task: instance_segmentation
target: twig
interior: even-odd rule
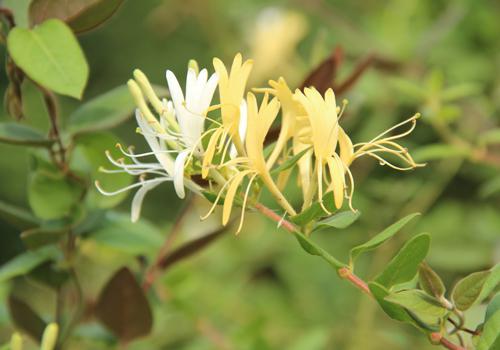
[[[282,227],[286,230],[291,233],[300,232],[294,224],[278,215],[274,211],[260,203],[258,203],[253,207],[265,216],[278,223]],[[344,267],[345,268],[341,268],[337,271],[340,277],[350,282],[354,286],[359,289],[363,292],[371,296],[372,295],[366,283],[362,279],[357,276],[349,269]]]
[[[442,336],[442,334],[438,332],[435,332],[430,334],[430,339],[433,344],[439,344],[450,350],[465,350],[467,349],[463,347],[455,344],[451,342]]]
[[[276,222],[280,223],[280,226],[287,230],[288,232],[292,233],[296,232],[300,232],[294,224],[283,218],[274,212],[274,211],[259,203],[258,203],[253,207],[265,216]],[[350,282],[355,287],[368,295],[373,297],[373,296],[368,287],[366,282],[357,276],[350,270],[346,267],[342,267],[337,271],[340,277]],[[434,342],[438,343],[450,350],[466,350],[465,348],[454,344],[445,338],[439,333],[432,333],[431,338]]]
[[[356,65],[355,69],[351,73],[344,81],[333,88],[336,94],[343,94],[352,88],[352,87],[359,79],[366,70],[371,66],[374,61],[375,56],[374,54],[370,54]]]
[[[450,317],[449,316],[447,320],[457,329],[463,331],[472,335],[477,336],[481,334],[480,332],[464,327],[460,327],[459,323],[454,320]]]

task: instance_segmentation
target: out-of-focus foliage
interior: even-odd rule
[[[355,141],[368,139],[419,110],[422,121],[406,143],[427,166],[401,175],[375,168],[371,160],[361,160],[351,169],[357,179],[354,205],[363,215],[342,212],[317,223],[312,236],[319,246],[343,261],[356,260],[356,273],[369,281],[372,294],[389,317],[414,324],[405,309],[419,315],[432,323],[447,312],[442,303],[445,294],[465,314],[469,330],[481,326],[486,337],[475,338],[477,349],[494,349],[500,322],[497,291],[499,267],[489,270],[500,258],[500,4],[493,1],[350,1],[186,0],[119,1],[87,0],[73,8],[63,1],[2,0],[0,6],[12,10],[17,32],[7,38],[10,18],[2,16],[0,93],[6,96],[0,115],[0,309],[0,343],[8,343],[15,328],[26,334],[24,348],[37,348],[47,323],[62,322],[59,339],[69,349],[111,349],[127,342],[127,349],[430,349],[434,347],[415,328],[393,321],[373,302],[336,277],[328,265],[302,252],[293,237],[257,215],[249,214],[240,236],[218,232],[217,220],[200,222],[210,203],[200,197],[181,203],[170,186],[161,186],[146,199],[139,223],[129,222],[130,196],[101,197],[93,185],[95,179],[112,191],[132,182],[130,175],[103,174],[97,170],[107,162],[104,150],[119,158],[115,143],[147,149],[131,117],[134,106],[124,85],[136,67],[144,71],[158,87],[157,93],[165,95],[165,70],[182,71],[192,57],[208,68],[214,55],[228,60],[239,50],[256,61],[251,86],[260,86],[282,75],[295,88],[323,61],[335,76],[333,84],[350,103],[341,123]],[[177,232],[164,261],[155,261],[170,231]],[[423,213],[418,219],[391,228],[383,228],[413,212]],[[172,229],[176,217],[186,204],[189,208],[178,229]],[[58,37],[58,45],[45,44],[44,35]],[[59,93],[57,106],[52,106],[50,90]],[[113,305],[122,303],[121,314],[112,315]],[[415,289],[417,270],[424,293]],[[56,114],[60,128],[55,131],[51,122]],[[311,212],[296,219],[313,221]],[[160,270],[151,275],[150,266],[158,264]],[[298,237],[304,248],[319,253]],[[17,44],[21,35],[31,46]],[[293,203],[301,194],[287,193]],[[410,239],[409,232],[428,232]],[[400,235],[380,245],[401,229]],[[404,251],[415,254],[409,261]]]

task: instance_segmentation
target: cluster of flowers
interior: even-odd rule
[[[418,114],[387,130],[369,141],[354,144],[339,123],[347,102],[343,100],[342,107],[338,107],[332,88],[323,95],[313,87],[292,91],[283,78],[269,81],[269,86],[246,92],[246,87],[253,63],[250,59],[243,62],[241,54],[236,54],[229,72],[221,60],[213,59],[214,72],[209,78],[207,69],[199,70],[196,62],[190,61],[184,92],[173,72],[167,70],[166,75],[171,101],[157,96],[146,76],[139,70],[134,70],[134,79],[129,80],[128,85],[137,106],[135,114],[139,131],[148,142],[151,152],[136,155],[131,148],[126,150],[118,145],[123,155],[129,158],[116,160],[107,152],[108,158],[118,169],[101,169],[107,172],[126,172],[139,177],[139,182],[115,192],[106,192],[97,185],[102,194],[111,195],[139,187],[132,202],[132,221],[139,219],[142,202],[146,193],[163,182],[172,180],[177,196],[185,198],[185,188],[199,194],[205,192],[218,193],[208,217],[223,197],[222,224],[228,223],[234,203],[243,207],[238,232],[241,228],[247,203],[256,198],[262,188],[266,188],[286,214],[292,216],[298,214],[282,192],[293,166],[298,168],[298,182],[303,196],[302,211],[317,201],[328,214],[324,200],[332,200],[336,208],[340,208],[347,198],[351,210],[355,183],[349,167],[355,159],[365,155],[375,158],[382,164],[400,170],[409,170],[418,166],[406,149],[396,142],[414,129]],[[265,147],[266,137],[281,111],[280,131],[275,142]],[[404,168],[383,157],[390,153],[404,163]],[[410,126],[404,131],[388,137],[390,132],[405,125]],[[218,87],[219,104],[212,104],[213,95]],[[155,162],[143,162],[141,158],[154,155]]]

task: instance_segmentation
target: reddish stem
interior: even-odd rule
[[[366,282],[364,281],[356,275],[349,269],[347,267],[343,267],[338,270],[339,276],[344,279],[348,280],[350,282],[359,289],[365,293],[370,296],[373,296]]]

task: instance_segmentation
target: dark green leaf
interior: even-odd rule
[[[62,285],[70,279],[70,274],[66,271],[62,269],[57,267],[57,262],[47,262],[38,266],[30,272],[26,277],[31,281],[37,282],[54,289],[60,288]]]
[[[113,15],[123,2],[125,0],[80,0],[76,1],[58,0],[33,0],[29,9],[30,25],[36,25],[41,23],[50,18],[57,18],[64,21],[77,33],[85,32],[99,25],[104,22]]]
[[[389,288],[395,285],[409,281],[413,279],[417,273],[420,264],[426,256],[428,252],[430,244],[430,236],[424,233],[416,236],[406,243],[392,260],[388,264],[384,270],[376,279],[377,282],[387,288]]]
[[[21,233],[21,238],[23,242],[28,249],[36,249],[46,245],[57,243],[61,238],[68,230],[39,228],[34,228],[25,231]]]
[[[338,229],[342,229],[346,228],[356,221],[359,217],[361,213],[358,211],[354,211],[349,210],[347,211],[339,212],[329,217],[318,222],[314,226],[314,230],[320,229],[322,228],[333,227]]]
[[[21,124],[15,123],[5,122],[7,123],[0,123],[0,142],[18,145],[47,147],[53,144],[54,140],[47,139],[43,134],[32,128]]]
[[[385,287],[375,282],[369,282],[369,288],[374,297],[380,306],[387,315],[391,318],[399,321],[406,322],[412,322],[411,318],[403,307],[399,305],[390,302],[385,299],[390,293]]]
[[[70,116],[69,123],[69,131],[72,133],[79,133],[93,131],[97,131],[113,127],[123,122],[131,116],[135,107],[135,104],[131,96],[127,86],[123,85],[109,91],[87,102],[74,111]],[[166,96],[166,89],[159,86],[154,86],[155,92],[160,96]]]
[[[7,40],[8,50],[15,63],[32,79],[39,84],[60,94],[66,95],[80,99],[87,81],[89,70],[85,57],[76,39],[70,29],[60,20],[52,19],[45,22],[31,30],[17,27],[10,31]]]
[[[302,227],[308,224],[314,220],[325,217],[327,214],[318,202],[315,202],[309,207],[300,213],[290,218],[291,221],[297,225]],[[323,198],[323,202],[325,207],[332,213],[337,210],[334,203],[333,197],[331,193],[324,195]]]
[[[16,326],[25,332],[35,340],[38,342],[41,340],[46,324],[40,316],[27,304],[23,301],[13,296],[10,296],[8,301],[9,305],[9,310],[14,323]]]
[[[476,272],[469,275],[458,281],[453,290],[451,296],[453,301],[455,305],[458,310],[464,311],[471,307],[475,303],[479,296],[484,286],[484,285],[491,273],[491,269],[486,271]]]
[[[38,225],[41,221],[29,212],[23,208],[17,207],[5,202],[0,201],[0,216],[1,218],[15,227],[21,230],[31,228]]]
[[[448,310],[440,305],[439,301],[420,290],[406,290],[391,294],[385,298],[386,301],[394,303],[403,307],[411,312],[423,322],[431,326],[441,323],[439,322],[448,312]]]
[[[59,254],[59,252],[57,248],[53,246],[48,246],[37,250],[31,251],[27,251],[18,255],[4,264],[0,268],[0,282],[5,281],[12,278],[17,276],[26,274],[27,273],[37,266],[48,260],[56,258]]]
[[[283,171],[287,170],[291,168],[304,156],[306,152],[310,151],[310,148],[306,148],[300,152],[287,159],[287,160],[271,171],[271,174],[277,174]]]
[[[74,209],[82,194],[82,188],[77,185],[74,181],[66,177],[61,173],[53,173],[43,170],[37,170],[31,177],[28,187],[28,198],[30,206],[37,217],[48,220],[61,218],[70,214]]]
[[[327,252],[323,249],[317,245],[311,240],[303,234],[298,232],[293,232],[296,238],[303,249],[308,253],[312,255],[316,255],[321,257],[336,269],[337,269],[347,266],[332,256]]]
[[[147,335],[151,330],[153,322],[151,309],[145,296],[142,289],[129,269],[124,267],[113,276],[100,293],[95,310],[97,318],[108,328],[124,343],[139,337]]]
[[[430,295],[435,297],[438,299],[444,296],[446,289],[441,279],[437,273],[427,264],[424,261],[419,268],[419,283],[421,288]]]
[[[361,253],[371,250],[375,249],[389,239],[394,235],[405,225],[416,216],[420,215],[419,213],[415,213],[407,216],[401,219],[373,237],[368,241],[362,244],[351,249],[350,254],[351,265]]]

